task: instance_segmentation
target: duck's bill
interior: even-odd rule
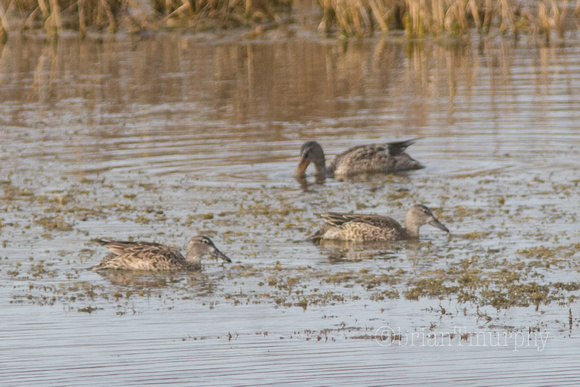
[[[298,165],[295,171],[295,175],[298,176],[304,176],[307,168],[310,163],[311,162],[307,159],[303,157],[301,157]]]
[[[230,263],[232,262],[231,259],[224,254],[219,250],[216,247],[215,250],[211,252],[211,255],[216,258],[218,258]]]
[[[430,222],[429,220],[429,225],[433,226],[441,230],[449,233],[450,231],[441,223],[436,219],[433,218]]]

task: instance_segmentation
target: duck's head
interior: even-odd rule
[[[186,251],[186,255],[188,259],[199,259],[204,255],[209,254],[215,258],[219,258],[227,262],[232,262],[231,259],[224,254],[215,246],[213,242],[208,236],[194,236],[188,243]]]
[[[307,141],[301,146],[300,151],[300,158],[299,163],[295,171],[295,176],[304,176],[307,168],[310,163],[314,163],[316,170],[316,174],[325,174],[325,156],[322,148],[318,142],[314,141]]]
[[[428,207],[420,204],[416,204],[409,209],[406,219],[405,223],[407,231],[413,236],[418,236],[418,232],[420,227],[427,224],[446,232],[450,231],[441,223],[439,221]]]

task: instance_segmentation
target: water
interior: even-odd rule
[[[578,353],[579,229],[577,225],[579,169],[580,47],[574,40],[548,47],[531,39],[453,44],[372,39],[346,43],[314,37],[257,41],[218,37],[163,34],[147,37],[107,37],[85,41],[64,37],[56,43],[14,37],[0,50],[0,86],[1,282],[0,379],[5,385],[281,384],[529,384],[577,384]],[[202,274],[96,273],[90,270],[107,251],[90,240],[100,238],[152,240],[181,247],[196,233],[209,234],[220,249],[235,261],[230,266],[207,260]],[[365,176],[345,181],[330,179],[318,184],[310,174],[304,182],[292,177],[301,143],[316,138],[330,157],[354,145],[420,137],[407,151],[428,168],[396,176]],[[412,203],[426,203],[452,234],[425,226],[420,241],[362,245],[334,244],[315,245],[301,239],[322,223],[315,214],[329,210],[387,214],[401,221]]]

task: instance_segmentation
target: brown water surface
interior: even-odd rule
[[[282,384],[338,385],[439,384],[577,384],[580,271],[580,191],[580,44],[570,41],[549,47],[532,40],[439,43],[373,39],[347,42],[308,37],[266,42],[172,34],[139,37],[63,38],[53,43],[13,36],[0,50],[0,312],[0,379],[4,385]],[[90,270],[107,252],[90,239],[99,238],[152,240],[181,247],[196,233],[207,234],[235,262],[229,265],[207,260],[202,274],[96,273]],[[305,181],[293,178],[301,143],[316,138],[330,157],[354,145],[421,138],[407,151],[428,168],[404,174],[316,182],[311,170]],[[359,245],[329,242],[318,246],[302,239],[322,223],[316,214],[327,210],[387,214],[401,221],[413,203],[428,204],[451,233],[424,226],[420,241]]]

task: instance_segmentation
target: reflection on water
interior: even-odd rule
[[[532,40],[509,41],[488,39],[449,43],[371,39],[343,42],[309,37],[278,41],[243,41],[161,33],[154,36],[105,36],[97,40],[69,38],[48,42],[31,37],[12,37],[0,50],[0,244],[3,329],[0,333],[0,377],[6,384],[103,384],[186,383],[260,384],[285,382],[320,384],[376,384],[473,382],[550,384],[564,376],[577,381],[578,277],[578,189],[580,74],[580,45],[545,46]],[[179,247],[188,236],[205,233],[232,252],[234,263],[225,267],[208,261],[202,273],[145,274],[87,271],[104,255],[89,240],[98,238],[153,240]],[[294,178],[301,143],[312,138],[323,143],[328,159],[354,145],[417,138],[411,154],[428,168],[398,175],[372,175],[341,179]],[[419,241],[358,245],[344,242],[316,245],[302,239],[321,224],[317,213],[332,211],[381,214],[401,220],[414,202],[427,204],[452,233],[444,238],[437,229],[425,229]],[[385,327],[451,339],[450,345],[389,345],[374,339]],[[487,333],[512,335],[505,346],[467,345],[468,341]],[[514,345],[525,332],[551,335],[546,348]]]
[[[301,188],[304,192],[307,192],[311,190],[309,187],[312,187],[316,185],[321,185],[325,183],[327,178],[323,175],[317,174],[313,177],[313,182],[309,182],[309,180],[305,177],[307,176],[295,176],[296,181],[297,181]]]
[[[150,292],[153,290],[170,287],[177,288],[186,288],[189,293],[196,296],[205,297],[209,296],[215,292],[215,281],[219,282],[225,278],[223,275],[214,276],[210,278],[202,273],[198,272],[184,273],[159,273],[151,274],[134,272],[119,270],[102,270],[97,273],[107,279],[111,284],[123,287],[129,287],[133,292],[137,291],[139,292],[143,291]]]

